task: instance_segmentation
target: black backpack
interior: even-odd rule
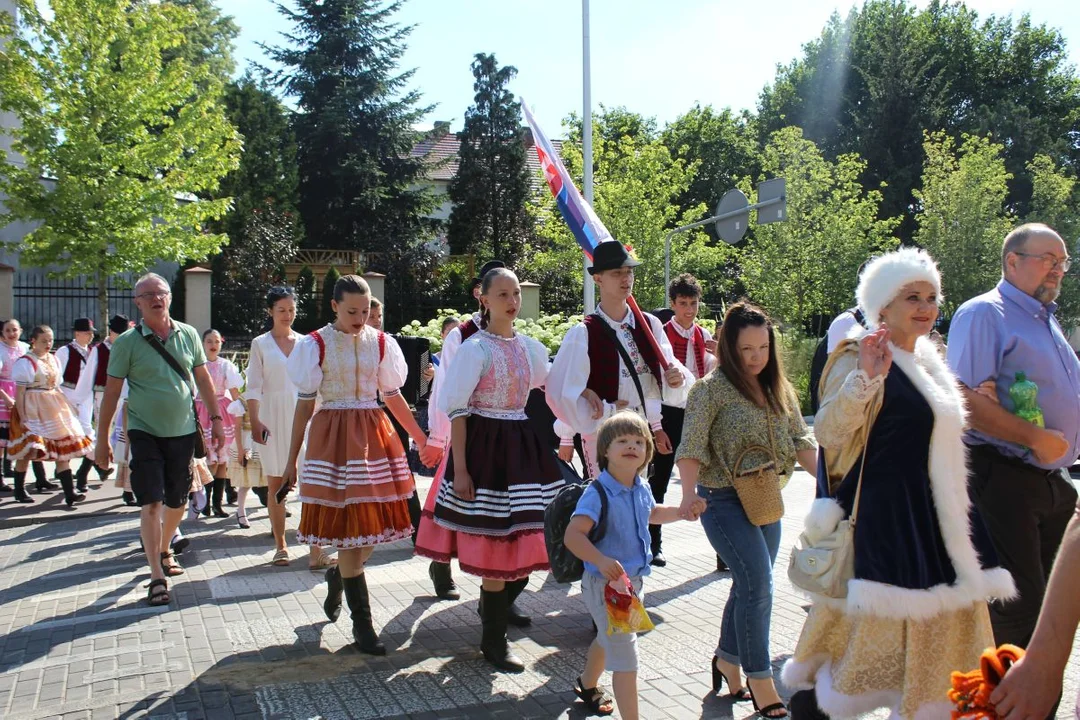
[[[570,583],[581,580],[584,572],[583,561],[567,549],[564,543],[564,536],[580,498],[590,484],[596,481],[581,481],[572,467],[560,460],[563,470],[564,478],[569,478],[568,473],[574,476],[558,493],[545,510],[544,523],[544,537],[552,575],[558,583]],[[602,485],[596,484],[601,503],[599,519],[589,533],[589,539],[594,543],[599,542],[605,534],[608,497]]]
[[[828,333],[817,344],[811,365],[809,382],[810,402],[812,411],[815,415],[820,408],[819,387],[824,368],[828,360]],[[859,324],[865,326],[864,316],[860,308],[854,307],[844,312],[852,313]]]

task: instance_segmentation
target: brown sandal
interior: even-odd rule
[[[288,552],[287,550],[282,550],[275,552],[275,553],[272,559],[272,565],[280,567],[287,567],[290,563]]]
[[[175,558],[173,552],[161,552],[161,565],[163,573],[168,577],[175,577],[184,574],[185,570],[175,562]]]
[[[150,606],[164,606],[170,604],[171,598],[168,589],[168,585],[166,579],[154,579],[150,582],[148,590],[147,601]],[[154,592],[156,588],[161,588],[159,592]]]

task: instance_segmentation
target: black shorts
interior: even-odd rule
[[[181,508],[186,504],[191,481],[191,465],[194,453],[195,434],[175,437],[156,437],[144,431],[133,429],[128,431],[128,443],[130,451],[130,482],[132,491],[139,506],[162,502],[169,508]]]

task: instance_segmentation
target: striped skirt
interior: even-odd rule
[[[67,400],[58,389],[26,389],[24,398],[25,418],[13,409],[9,427],[8,456],[12,459],[23,459],[55,461],[65,461],[92,454],[92,439],[85,435],[83,428]]]
[[[549,568],[544,538],[544,511],[565,482],[551,447],[538,436],[529,420],[505,420],[472,415],[467,420],[466,443],[467,464],[474,488],[474,500],[462,500],[453,489],[454,460],[449,449],[432,487],[422,517],[416,543],[416,554],[442,562],[457,557],[463,572],[493,579],[515,580]]]
[[[391,542],[412,536],[412,526],[407,502],[414,492],[414,481],[401,442],[383,411],[377,407],[369,408],[323,409],[316,413],[308,427],[305,451],[299,474],[299,496],[303,505],[297,540],[305,544],[351,549]]]

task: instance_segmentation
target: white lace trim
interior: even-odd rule
[[[411,537],[412,528],[400,531],[388,530],[377,534],[358,537],[341,538],[323,538],[297,533],[297,541],[302,544],[315,545],[322,547],[331,547],[349,549],[393,542]]]
[[[366,400],[356,399],[342,399],[338,400],[325,400],[321,406],[321,410],[339,410],[362,409],[378,409],[379,405],[377,400],[371,399]]]
[[[529,416],[522,410],[497,410],[485,408],[470,408],[469,411],[472,414],[492,419],[501,420],[527,420]]]
[[[841,389],[842,393],[861,403],[867,402],[884,382],[886,374],[879,375],[871,379],[863,369],[855,369],[849,373]]]

